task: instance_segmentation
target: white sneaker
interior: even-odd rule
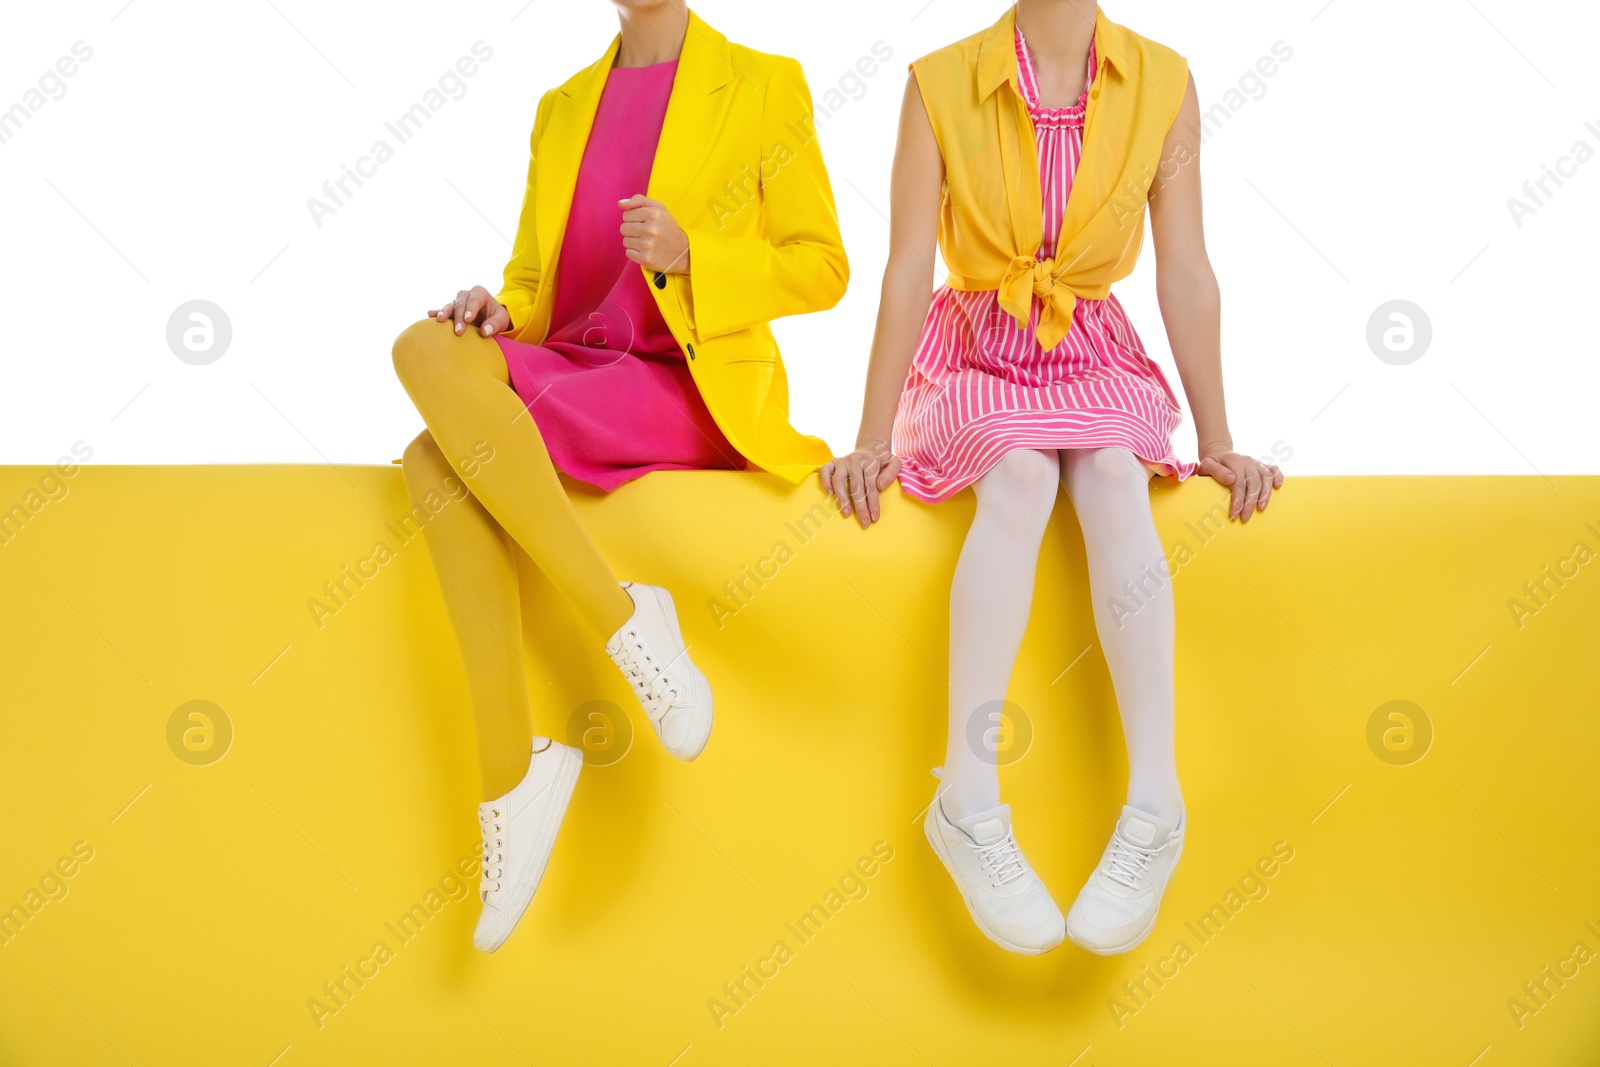
[[[1070,909],[1067,919],[1067,935],[1083,949],[1106,956],[1127,952],[1142,942],[1154,928],[1162,896],[1182,851],[1187,817],[1181,815],[1177,825],[1126,805],[1099,864]]]
[[[1002,947],[1018,954],[1037,955],[1058,946],[1065,936],[1062,913],[1021,853],[1012,830],[1009,805],[951,822],[944,812],[941,793],[930,806],[923,824],[927,838],[949,872],[980,931]]]
[[[483,910],[474,935],[474,946],[485,952],[493,952],[503,944],[527,908],[542,877],[582,765],[581,752],[543,737],[534,737],[532,762],[524,779],[509,794],[478,806],[483,842],[480,894]]]
[[[635,604],[634,615],[607,641],[606,650],[630,684],[668,753],[683,760],[694,760],[707,744],[713,723],[713,697],[708,681],[690,660],[680,631],[673,601],[666,589],[630,582],[623,587]]]

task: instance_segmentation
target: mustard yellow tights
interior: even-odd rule
[[[401,333],[392,350],[396,372],[428,428],[404,449],[403,470],[411,501],[421,506],[430,493],[451,500],[425,524],[425,535],[465,666],[474,713],[483,799],[501,797],[522,780],[529,765],[533,732],[531,703],[524,672],[520,600],[512,541],[538,566],[603,640],[622,626],[633,613],[633,604],[578,521],[534,420],[511,387],[500,346],[471,327],[458,337],[452,323],[426,319]]]

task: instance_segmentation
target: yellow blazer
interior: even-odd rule
[[[923,57],[911,65],[944,160],[946,181],[938,238],[952,290],[998,291],[1000,306],[1026,326],[1035,295],[1043,304],[1036,336],[1044,350],[1052,349],[1070,331],[1076,298],[1106,299],[1112,283],[1132,273],[1141,247],[1149,190],[1161,161],[1165,139],[1188,90],[1188,63],[1177,53],[1097,15],[1095,37],[1098,66],[1086,109],[1082,157],[1069,195],[1053,257],[1041,262],[1035,259],[1042,242],[1042,204],[1034,130],[1017,84],[1014,7],[989,29]]]
[[[665,321],[685,355],[702,399],[730,443],[753,465],[798,482],[832,457],[826,441],[800,434],[788,424],[787,377],[768,323],[780,316],[824,310],[836,304],[846,289],[848,270],[831,189],[816,136],[809,91],[798,62],[733,45],[692,12],[646,194],[665,205],[689,237],[689,274],[644,274]],[[619,36],[599,60],[541,98],[535,119],[526,192],[514,248],[498,298],[510,313],[515,339],[539,344],[548,332],[562,244],[576,179],[601,94],[619,47]]]

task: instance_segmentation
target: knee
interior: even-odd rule
[[[392,360],[397,377],[408,387],[420,381],[431,369],[435,369],[447,356],[447,344],[455,338],[449,323],[440,323],[433,319],[424,319],[412,324],[397,337],[392,348]]]
[[[509,385],[509,378],[504,355],[497,342],[474,328],[457,335],[451,322],[442,323],[430,318],[418,321],[401,333],[394,343],[392,354],[396,374],[415,401],[420,394],[430,394],[464,378],[485,378]]]
[[[1002,520],[1007,527],[1018,533],[1041,534],[1053,509],[1059,481],[1059,462],[1054,454],[1031,449],[1009,452],[985,475],[979,489],[980,507]]]
[[[1143,462],[1127,448],[1108,447],[1069,451],[1064,458],[1064,483],[1078,513],[1080,524],[1086,529],[1104,527],[1125,528],[1134,516],[1145,517],[1149,512],[1149,473]]]
[[[425,390],[439,384],[445,378],[479,374],[496,375],[496,363],[503,367],[503,358],[497,345],[474,328],[457,335],[452,324],[429,318],[414,323],[401,333],[394,342],[392,356],[397,377],[412,393],[420,384]]]
[[[1143,462],[1128,449],[1119,446],[1068,451],[1065,461],[1065,481],[1068,493],[1076,499],[1077,495],[1102,492],[1123,495],[1148,495],[1149,473]]]

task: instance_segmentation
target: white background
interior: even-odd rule
[[[6,310],[0,379],[0,463],[50,463],[81,439],[99,462],[388,462],[421,427],[388,362],[393,335],[463,285],[497,287],[518,212],[537,97],[600,54],[616,29],[606,0],[342,3],[306,0],[101,0],[48,4],[5,1],[0,46],[0,110],[19,102],[78,40],[94,54],[0,149],[0,283]],[[1579,473],[1600,469],[1591,409],[1598,377],[1594,325],[1600,158],[1586,165],[1518,228],[1506,202],[1582,140],[1600,151],[1600,12],[1594,4],[1493,0],[1111,0],[1107,15],[1186,54],[1208,108],[1282,40],[1294,53],[1207,142],[1203,161],[1210,249],[1224,292],[1226,382],[1234,437],[1242,451],[1291,450],[1290,473]],[[791,378],[793,422],[842,449],[853,441],[886,243],[887,175],[906,61],[989,25],[1005,7],[998,0],[703,0],[696,10],[736,42],[800,58],[818,102],[881,39],[894,57],[821,126],[854,276],[836,310],[777,324]],[[480,38],[495,54],[451,101],[319,230],[305,202],[360,156]],[[193,298],[216,302],[232,320],[232,347],[206,367],[180,362],[166,344],[168,316]],[[1432,320],[1433,346],[1410,366],[1381,362],[1366,343],[1368,317],[1393,298],[1416,302]],[[1150,249],[1136,274],[1117,288],[1150,349],[1179,389],[1154,298]],[[1187,424],[1176,441],[1181,455],[1194,456]]]

